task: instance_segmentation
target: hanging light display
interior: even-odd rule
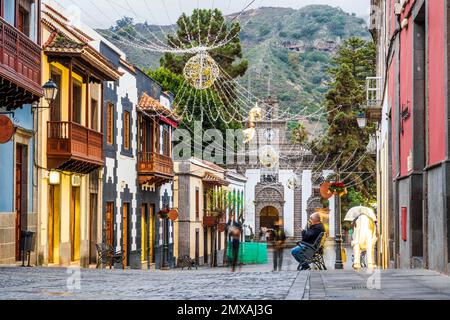
[[[199,90],[204,90],[210,88],[218,78],[220,74],[219,67],[212,57],[206,52],[202,51],[197,54],[190,59],[186,64],[183,71],[184,76],[187,81],[195,88]]]
[[[300,180],[295,176],[291,177],[288,181],[288,188],[292,190],[299,188],[301,185]]]
[[[272,168],[278,167],[277,166],[279,162],[279,156],[278,154],[272,146],[268,145],[263,147],[262,146],[259,157],[260,159],[260,163],[265,167],[269,169],[274,169]]]

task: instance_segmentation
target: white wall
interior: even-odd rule
[[[295,177],[294,170],[279,170],[279,181],[283,184],[284,188],[284,196],[285,200],[284,211],[284,220],[285,232],[288,237],[293,237],[294,235],[294,190],[288,188],[288,182],[291,178]]]
[[[255,197],[255,187],[261,180],[260,169],[254,170],[247,170],[245,174],[248,180],[246,185],[245,196],[245,208],[244,208],[247,213],[246,224],[252,226],[253,231],[256,235],[260,230],[255,230],[255,207],[254,203]],[[250,232],[247,228],[246,235],[250,235]]]

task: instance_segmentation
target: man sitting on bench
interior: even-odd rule
[[[325,228],[321,221],[320,213],[314,213],[310,218],[309,222],[309,226],[307,230],[301,229],[302,235],[302,242],[307,244],[314,245],[320,234],[325,232]],[[301,270],[309,270],[310,268],[309,264],[305,261],[306,257],[304,253],[305,246],[298,242],[298,246],[291,251],[292,256],[298,261],[301,266]]]

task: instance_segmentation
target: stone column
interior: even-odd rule
[[[302,182],[301,184],[302,178],[302,173],[299,173],[298,176],[300,182],[300,186],[294,189],[294,238],[299,241],[301,237],[301,233],[300,228],[303,227],[302,222],[302,214],[303,210],[302,205],[303,196],[302,198],[303,193]]]

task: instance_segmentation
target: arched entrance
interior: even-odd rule
[[[274,229],[276,223],[280,218],[279,210],[272,206],[266,206],[261,210],[260,215],[260,227],[263,228]]]

